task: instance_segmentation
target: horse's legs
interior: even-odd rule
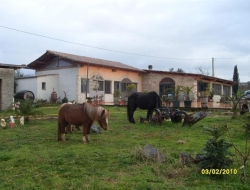
[[[73,125],[72,125],[68,123],[68,125],[66,127],[66,134],[67,132],[72,133],[73,129]]]
[[[153,109],[151,109],[149,108],[147,112],[147,119],[151,118],[152,117]]]
[[[82,138],[83,142],[83,143],[90,142],[90,130],[93,123],[93,121],[88,121],[90,122],[84,123],[86,124],[82,126],[83,130],[83,140]]]
[[[65,133],[66,131],[65,130],[68,124],[65,120],[63,121],[58,121],[58,141],[65,141]]]
[[[136,111],[137,106],[132,105],[129,109],[129,113],[128,114],[129,118],[129,122],[132,123],[136,123],[133,116],[135,109]]]
[[[91,140],[90,141],[90,136],[91,126],[92,126],[94,122],[92,120],[89,124],[89,125],[87,133],[87,141],[90,142]]]

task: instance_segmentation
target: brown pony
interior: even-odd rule
[[[109,111],[99,106],[95,106],[91,104],[87,103],[82,103],[84,104],[66,104],[62,106],[59,110],[58,117],[58,141],[65,141],[65,134],[68,124],[71,124],[77,126],[82,126],[83,134],[83,143],[89,142],[90,140],[90,129],[94,121],[98,121],[99,125],[105,130],[109,129],[108,128],[108,123]]]

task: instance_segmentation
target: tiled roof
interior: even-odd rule
[[[170,75],[187,76],[189,76],[199,78],[199,80],[206,80],[215,82],[219,82],[224,84],[228,84],[233,85],[237,83],[235,81],[223,79],[215,77],[199,74],[193,73],[186,73],[174,72],[168,71],[152,70],[144,70],[145,72],[150,73],[156,73]]]
[[[112,61],[100,59],[88,57],[77,55],[59,52],[55,51],[47,50],[48,51],[39,58],[28,65],[28,67],[33,68],[38,68],[43,64],[47,63],[49,57],[59,56],[58,57],[62,58],[76,62],[81,63],[87,63],[91,65],[94,65],[108,67],[116,69],[121,69],[140,72],[145,72],[145,71],[119,62]]]
[[[5,68],[18,69],[25,68],[28,66],[24,65],[18,65],[8,64],[0,63],[0,68]]]

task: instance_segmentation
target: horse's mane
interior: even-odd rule
[[[103,110],[105,110],[105,112],[104,117],[107,118],[109,117],[109,112],[100,106],[96,106],[89,103],[85,103],[84,106],[85,104],[85,108],[88,115],[93,121],[97,121],[100,117]]]

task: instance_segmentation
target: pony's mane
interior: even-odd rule
[[[105,110],[105,112],[104,117],[107,118],[109,117],[109,112],[100,106],[96,106],[88,103],[85,103],[85,108],[88,115],[93,121],[97,121],[101,115],[102,111]]]

